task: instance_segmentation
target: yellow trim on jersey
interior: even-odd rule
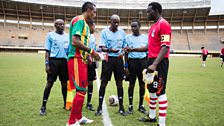
[[[79,72],[78,67],[79,69],[78,64],[78,58],[74,58],[74,71],[76,84],[79,85]]]
[[[161,35],[161,42],[170,42],[170,35],[168,34],[164,34],[166,35]]]
[[[86,29],[87,25],[85,21],[84,22],[84,26],[81,38],[81,40],[83,43],[84,45],[85,41],[85,37],[87,32],[87,27]],[[86,53],[82,50],[80,50],[80,53],[81,55],[84,54],[83,57],[84,60],[86,60],[87,54],[88,53]],[[87,42],[86,46],[88,46],[88,40],[87,38]]]

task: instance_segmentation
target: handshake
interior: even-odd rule
[[[97,53],[99,54],[100,60],[104,60],[108,61],[108,54],[103,52],[102,52]]]
[[[152,84],[154,80],[154,77],[158,75],[158,73],[159,72],[155,71],[151,73],[146,73],[147,69],[144,69],[142,73],[143,75],[143,80],[145,83],[146,84]]]
[[[104,61],[102,60],[108,61],[108,54],[103,52],[94,52],[94,54],[90,55],[87,56],[88,62],[89,64],[93,64],[91,63],[98,61]]]

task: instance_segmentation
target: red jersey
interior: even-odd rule
[[[171,28],[170,24],[164,19],[163,18],[159,19],[155,24],[153,24],[149,30],[148,39],[148,58],[156,58],[158,55],[162,46],[165,46],[163,45],[170,47],[171,40]],[[166,55],[165,54],[165,58],[167,58],[169,57],[170,49],[169,47],[169,49]]]
[[[208,50],[204,49],[202,51],[202,55],[208,55]]]
[[[224,57],[224,48],[222,48],[221,51],[221,55],[223,55]]]

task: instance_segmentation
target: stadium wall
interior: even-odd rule
[[[54,30],[53,23],[54,19],[60,18],[65,19],[66,27],[65,31],[68,32],[69,23],[72,18],[76,15],[81,13],[81,7],[71,7],[65,6],[40,4],[21,2],[5,1],[1,1],[0,16],[0,42],[1,50],[9,50],[15,49],[23,50],[26,48],[34,51],[39,50],[43,50],[45,38],[47,33]],[[166,8],[163,12],[163,16],[166,20],[170,22],[173,31],[172,42],[172,50],[177,53],[182,52],[188,52],[200,51],[200,47],[204,46],[210,50],[218,52],[223,46],[220,41],[224,39],[224,15],[209,15],[210,8],[209,4],[206,6],[199,6],[192,8],[188,7],[184,8]],[[121,18],[120,27],[124,29],[128,35],[131,33],[130,27],[130,23],[132,19],[139,19],[142,25],[141,29],[142,33],[147,34],[147,31],[153,22],[147,21],[146,13],[145,9],[115,8],[114,9],[108,8],[98,8],[97,11],[97,16],[95,20],[97,27],[97,32],[95,33],[97,40],[99,40],[99,36],[102,29],[107,27],[110,25],[109,21],[109,17],[113,14],[118,14]]]

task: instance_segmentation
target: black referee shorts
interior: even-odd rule
[[[102,67],[101,80],[106,81],[110,81],[111,79],[112,72],[114,72],[115,81],[116,80],[123,80],[124,74],[124,72],[123,59],[121,59],[117,57],[110,57],[109,55],[108,60],[108,61],[103,60],[102,63]]]
[[[142,71],[146,68],[147,64],[147,62],[146,58],[142,58],[144,59],[128,59],[128,69],[130,73],[129,78],[130,85],[131,84],[135,84],[136,80],[137,77],[138,79],[140,84],[144,84],[143,80],[143,76]]]
[[[167,79],[169,64],[169,60],[168,58],[164,58],[158,65],[156,71],[158,71],[158,77],[156,78],[154,78],[154,82],[153,83],[148,85],[148,89],[150,93],[156,93],[158,97],[159,96],[162,95],[166,93],[166,87]],[[150,58],[148,61],[147,67],[153,63],[155,59],[156,58]]]
[[[67,63],[67,59],[63,58],[49,58],[49,63],[51,71],[51,74],[47,74],[47,81],[52,83],[56,81],[57,77],[58,76],[59,76],[59,80],[62,82],[67,82],[68,78],[68,70]]]
[[[92,81],[96,80],[96,70],[95,72],[96,67],[96,63],[94,62],[91,63],[93,64],[88,64],[88,81]]]

